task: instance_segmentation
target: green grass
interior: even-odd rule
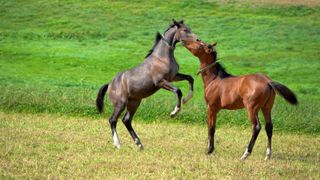
[[[320,6],[289,5],[261,4],[245,1],[129,1],[81,1],[77,0],[63,1],[16,0],[8,1],[0,0],[0,154],[0,178],[77,178],[108,177],[155,178],[162,177],[166,179],[175,177],[206,178],[210,177],[225,178],[239,177],[280,179],[287,178],[319,178],[319,167],[320,99],[319,77],[320,73],[319,49],[320,45]],[[261,133],[252,157],[245,164],[238,161],[250,137],[250,127],[245,110],[231,111],[223,111],[218,114],[217,149],[216,154],[210,158],[204,155],[206,144],[206,107],[203,97],[202,79],[195,75],[199,67],[198,59],[179,44],[174,52],[180,66],[180,72],[192,75],[195,79],[195,93],[193,99],[185,105],[175,119],[170,119],[169,114],[174,107],[176,100],[172,93],[162,90],[143,101],[134,119],[134,124],[146,147],[146,152],[137,152],[124,127],[119,125],[120,136],[124,146],[120,151],[113,150],[107,119],[111,112],[111,105],[107,104],[104,120],[96,113],[95,100],[99,88],[118,73],[140,64],[153,44],[156,31],[162,32],[166,29],[172,18],[183,19],[201,39],[207,42],[218,41],[217,51],[222,63],[233,74],[238,75],[259,72],[264,73],[273,79],[286,85],[294,91],[298,97],[300,104],[296,107],[291,106],[278,96],[272,113],[275,133],[274,142],[274,159],[267,162],[262,161],[266,142],[265,134]],[[182,89],[183,93],[187,94],[188,82],[173,83]]]
[[[152,45],[156,31],[164,32],[172,18],[183,19],[201,39],[208,42],[217,41],[219,56],[222,62],[230,72],[237,75],[258,72],[265,73],[273,79],[283,83],[295,91],[300,102],[299,107],[291,107],[278,97],[273,115],[276,129],[286,131],[316,134],[320,133],[319,112],[319,77],[320,73],[319,52],[320,38],[319,7],[301,6],[251,5],[245,2],[236,2],[223,3],[216,1],[173,2],[151,1],[147,2],[135,1],[130,3],[119,1],[98,1],[94,2],[78,1],[61,2],[57,1],[1,1],[0,22],[0,97],[0,108],[4,111],[39,113],[45,112],[98,118],[94,103],[99,86],[109,81],[118,73],[139,64]],[[183,73],[192,74],[195,78],[195,95],[191,102],[187,104],[174,122],[187,122],[198,124],[205,122],[206,108],[203,99],[203,90],[201,78],[195,76],[199,65],[198,60],[179,44],[175,53]],[[168,114],[174,106],[175,96],[171,93],[162,90],[143,102],[138,111],[136,118],[145,122],[168,121]],[[218,123],[240,125],[249,123],[245,111],[233,112],[225,111],[220,114]],[[187,82],[175,83],[187,94]],[[107,114],[111,113],[110,104],[106,110]]]
[[[101,179],[170,179],[174,178],[191,179],[231,179],[235,178],[246,179],[319,179],[320,161],[319,137],[308,135],[299,135],[274,131],[272,160],[263,161],[267,142],[266,133],[262,130],[258,138],[252,155],[244,162],[239,160],[250,138],[251,130],[246,127],[231,127],[225,126],[217,128],[216,137],[216,150],[212,156],[208,157],[205,152],[207,146],[206,125],[175,124],[162,122],[158,123],[152,123],[134,122],[134,126],[146,148],[142,151],[138,151],[124,125],[120,122],[118,130],[122,147],[118,150],[113,147],[111,135],[107,121],[96,120],[89,118],[76,118],[46,114],[35,115],[14,113],[9,114],[0,112],[0,178],[7,179]]]

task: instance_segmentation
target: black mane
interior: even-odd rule
[[[230,77],[233,77],[233,75],[228,73],[223,66],[224,65],[221,65],[218,61],[215,65],[215,69],[216,67],[218,77],[220,77],[222,79]],[[211,53],[212,57],[215,62],[217,61],[217,53],[214,49]]]
[[[233,75],[228,73],[225,69],[221,64],[217,62],[215,66],[217,70],[218,76],[219,77],[222,79],[230,77],[233,77]]]
[[[147,55],[144,57],[146,58],[151,55],[155,47],[158,43],[162,37],[162,35],[158,32],[157,31],[156,36],[155,42],[153,46],[149,51]]]

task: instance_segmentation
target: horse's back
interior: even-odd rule
[[[242,97],[243,97],[244,102],[245,106],[247,103],[247,105],[251,103],[263,105],[265,103],[272,93],[273,89],[269,86],[269,82],[271,81],[269,77],[265,75],[260,73],[255,73],[257,74],[252,74],[244,76],[239,90]]]

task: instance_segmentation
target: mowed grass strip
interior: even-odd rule
[[[115,179],[121,178],[134,179],[138,178],[159,179],[177,178],[190,179],[224,178],[257,179],[319,179],[320,137],[316,136],[274,132],[273,145],[273,155],[271,160],[264,161],[266,142],[266,133],[262,130],[256,143],[252,156],[243,163],[239,160],[250,138],[251,131],[249,126],[219,126],[216,133],[216,152],[210,157],[205,154],[207,143],[207,130],[206,125],[175,124],[163,122],[146,124],[140,121],[133,124],[145,147],[145,151],[138,151],[122,123],[118,122],[118,130],[122,147],[118,150],[113,147],[107,119],[99,120],[88,118],[78,118],[45,114],[38,114],[8,113],[0,112],[0,178],[63,179],[89,179],[93,178],[102,179],[108,178]]]

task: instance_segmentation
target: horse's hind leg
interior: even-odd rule
[[[116,128],[117,122],[118,119],[122,112],[123,112],[124,108],[124,104],[123,103],[119,103],[114,106],[114,110],[110,118],[109,117],[109,122],[111,127],[113,140],[114,141],[114,145],[116,148],[120,148],[120,145],[118,137]]]
[[[265,129],[267,134],[268,140],[267,148],[266,151],[266,155],[265,160],[271,159],[270,158],[272,153],[271,144],[272,140],[273,126],[271,116],[271,111],[273,106],[274,100],[274,95],[270,97],[268,101],[262,109],[263,114],[266,122],[266,126]]]
[[[139,138],[135,132],[132,126],[132,119],[136,111],[140,104],[141,100],[129,100],[128,104],[127,105],[127,110],[122,120],[122,121],[125,125],[131,136],[135,143],[140,149],[141,151],[143,148],[143,146]]]
[[[265,160],[271,159],[270,158],[272,153],[271,146],[272,136],[273,126],[271,118],[271,111],[265,110],[263,110],[263,114],[266,122],[266,126],[265,128],[267,135],[268,138],[268,142],[266,151],[266,155]]]
[[[259,134],[261,127],[258,117],[258,110],[256,110],[248,109],[249,118],[251,122],[252,132],[252,136],[250,141],[247,147],[245,152],[241,158],[241,160],[245,160],[252,152],[252,150],[254,146],[256,140]]]

